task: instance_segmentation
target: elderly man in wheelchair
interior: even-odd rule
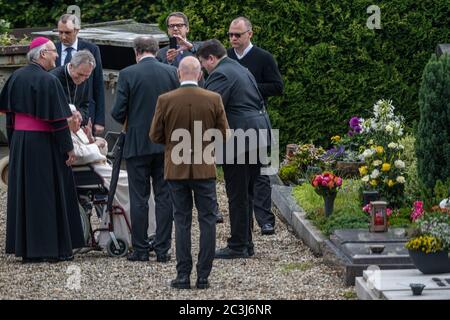
[[[114,197],[112,212],[107,212],[106,207],[108,192],[112,176],[112,167],[106,156],[108,149],[106,140],[98,137],[94,138],[92,134],[92,125],[90,120],[85,128],[80,128],[81,122],[81,114],[75,109],[72,116],[69,120],[69,126],[71,131],[75,154],[77,158],[73,166],[73,171],[80,204],[80,212],[85,233],[85,237],[88,247],[97,249],[106,248],[110,256],[125,256],[131,246],[131,233],[130,210],[127,171],[120,170],[117,187]],[[156,229],[155,216],[155,206],[153,193],[149,201],[149,227],[148,232],[150,245]],[[94,211],[101,220],[99,227],[93,231],[91,224],[91,218]]]

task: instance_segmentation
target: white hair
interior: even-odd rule
[[[76,68],[82,64],[90,64],[94,69],[96,66],[96,62],[94,57],[90,51],[86,50],[83,50],[76,52],[73,56],[70,62],[72,66]]]
[[[31,63],[31,62],[35,62],[39,60],[41,52],[45,50],[46,48],[46,44],[48,43],[45,43],[40,46],[34,48],[30,50],[27,54],[27,61]]]

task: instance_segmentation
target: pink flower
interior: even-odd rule
[[[386,214],[389,218],[392,214],[393,210],[389,208],[387,208],[386,210]]]
[[[423,206],[423,202],[421,201],[416,201],[415,203],[414,201],[413,209],[411,215],[411,219],[412,221],[416,221],[418,219],[423,216],[424,212]]]
[[[363,211],[367,213],[370,213],[371,209],[371,205],[370,203],[368,204],[362,208]]]

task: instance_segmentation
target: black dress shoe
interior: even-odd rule
[[[209,283],[207,278],[198,278],[196,282],[196,287],[199,289],[205,289],[209,288]]]
[[[216,223],[219,224],[224,222],[224,218],[221,212],[218,211],[215,213],[216,217]]]
[[[189,289],[191,288],[190,283],[190,278],[187,276],[177,276],[176,279],[172,280],[170,284],[170,285],[172,288],[181,289]]]
[[[64,256],[58,257],[58,260],[63,262],[66,261],[70,261],[74,260],[74,256],[73,255],[71,256]]]
[[[247,248],[248,252],[248,255],[249,257],[254,256],[255,252],[254,251],[254,247],[252,246]]]
[[[248,252],[248,250],[239,251],[232,249],[228,247],[226,247],[215,251],[215,259],[230,259],[243,258],[247,258],[249,257]]]
[[[264,235],[273,235],[275,233],[274,226],[271,224],[266,224],[261,227],[261,234]]]
[[[23,257],[21,262],[24,264],[39,263],[41,263],[46,262],[44,258],[31,258]]]
[[[169,254],[160,254],[162,255],[157,255],[157,262],[165,263],[170,261],[171,259],[171,255]]]
[[[144,262],[145,261],[149,261],[149,256],[148,252],[144,252],[134,251],[127,256],[127,260],[132,261],[140,261]]]

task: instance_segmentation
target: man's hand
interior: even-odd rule
[[[97,135],[102,134],[104,131],[105,127],[101,125],[97,124],[95,124],[94,127],[94,133]]]
[[[178,51],[192,50],[191,49],[193,48],[193,44],[189,42],[185,39],[183,38],[179,35],[174,35],[174,37],[176,37],[178,41],[179,46]]]
[[[75,162],[76,158],[74,151],[75,150],[72,150],[67,153],[68,157],[68,159],[66,161],[66,165],[69,166],[73,166],[71,165]]]
[[[106,145],[104,140],[99,138],[99,140],[98,138],[95,142],[95,144],[100,148],[106,147],[104,146]]]
[[[84,128],[83,126],[83,132],[85,133],[89,140],[89,143],[94,143],[95,141],[94,136],[93,138],[92,127],[92,123],[90,117],[87,124]]]
[[[175,59],[178,54],[179,51],[176,49],[169,49],[166,54],[166,58],[169,63],[172,63]]]

